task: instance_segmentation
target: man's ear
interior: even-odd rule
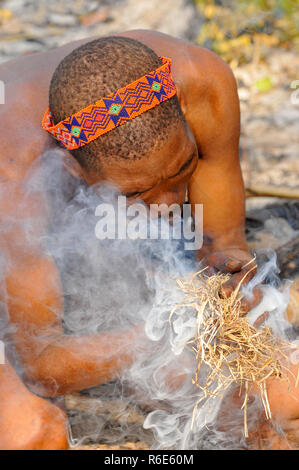
[[[186,110],[186,102],[184,98],[183,94],[179,85],[176,84],[177,93],[177,97],[182,111],[185,116]]]
[[[84,173],[82,168],[76,159],[72,156],[70,152],[64,152],[62,159],[64,168],[75,178],[83,178],[83,173]]]

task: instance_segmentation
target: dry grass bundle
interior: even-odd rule
[[[197,320],[197,329],[195,338],[187,343],[196,356],[198,366],[192,382],[203,392],[194,409],[192,427],[198,405],[205,399],[219,396],[234,383],[240,385],[240,392],[245,389],[245,396],[242,408],[244,412],[244,426],[245,436],[248,437],[247,416],[247,404],[250,391],[259,389],[260,394],[267,419],[271,419],[271,412],[267,394],[266,380],[273,377],[279,380],[288,380],[284,363],[288,358],[285,352],[289,348],[289,344],[275,337],[270,328],[265,326],[259,329],[251,325],[246,318],[241,316],[241,297],[240,293],[241,281],[237,289],[229,297],[223,296],[222,286],[231,276],[226,274],[218,274],[208,278],[203,270],[193,275],[191,280],[177,280],[178,287],[185,293],[185,298],[173,310],[171,314],[193,310]],[[199,371],[204,363],[207,367],[208,372],[205,376],[205,383],[201,383]]]

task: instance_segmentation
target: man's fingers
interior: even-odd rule
[[[241,311],[242,315],[245,315],[261,301],[263,295],[261,290],[259,287],[255,287],[252,292],[252,296],[251,294],[250,297],[246,297],[242,298],[241,303]],[[267,318],[266,315],[267,311],[266,313],[262,315],[255,321],[258,322],[257,326],[258,326]]]
[[[238,259],[226,253],[220,252],[215,252],[204,258],[205,265],[210,266],[205,270],[205,274],[209,276],[215,275],[218,272],[227,273],[231,274],[230,279],[223,284],[220,294],[223,297],[228,297],[240,286],[247,284],[254,276],[256,274],[257,266],[254,262],[254,259],[249,260],[245,257]],[[260,289],[256,287],[250,296],[242,298],[241,305],[241,313],[244,315],[260,302],[262,295]]]
[[[242,261],[233,258],[224,253],[219,252],[215,252],[207,257],[207,263],[209,266],[213,266],[215,269],[225,273],[234,272],[241,270],[243,264]]]
[[[258,317],[255,321],[253,325],[256,329],[257,328],[268,319],[269,315],[269,312],[264,312],[263,314]]]
[[[233,274],[231,278],[226,282],[223,285],[223,292],[225,296],[229,296],[236,289],[242,280],[242,285],[248,283],[254,276],[256,272],[256,269],[252,269],[252,270],[247,267],[248,268],[244,269],[237,273]]]
[[[232,260],[226,261],[225,265],[225,269],[229,272],[234,272],[239,271],[242,267],[242,262],[240,260],[236,260],[230,259]]]
[[[204,272],[205,275],[210,276],[216,275],[217,273],[216,269],[214,267],[210,267],[210,266],[206,268]]]

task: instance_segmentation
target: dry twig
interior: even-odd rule
[[[267,326],[257,329],[248,322],[246,318],[241,316],[241,302],[240,289],[242,281],[232,295],[227,298],[223,293],[222,286],[231,276],[227,274],[219,274],[208,277],[203,270],[193,275],[192,280],[178,279],[176,284],[185,294],[185,299],[172,310],[170,318],[175,314],[181,314],[191,310],[197,319],[196,336],[186,344],[195,354],[197,362],[197,368],[194,375],[193,383],[202,393],[194,408],[192,423],[193,426],[198,406],[205,399],[219,396],[233,384],[239,385],[241,389],[245,389],[245,396],[242,408],[244,412],[244,426],[245,436],[248,437],[247,416],[247,405],[249,392],[259,389],[267,420],[271,418],[271,412],[267,394],[266,382],[270,377],[280,380],[288,380],[283,363],[288,359],[286,352],[289,348],[289,344],[273,335],[271,328]],[[207,373],[203,383],[199,375],[200,368],[204,363],[207,367]]]

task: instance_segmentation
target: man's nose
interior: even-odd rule
[[[181,199],[178,193],[171,192],[167,192],[156,199],[158,200],[154,202],[159,205],[166,204],[164,205],[169,206],[173,204],[177,204],[181,205],[182,203]]]
[[[185,201],[186,189],[187,189],[186,185],[180,185],[170,190],[161,192],[161,194],[157,197],[158,201],[155,201],[156,203],[161,204],[167,204],[168,206],[172,204],[178,204],[181,206]]]

